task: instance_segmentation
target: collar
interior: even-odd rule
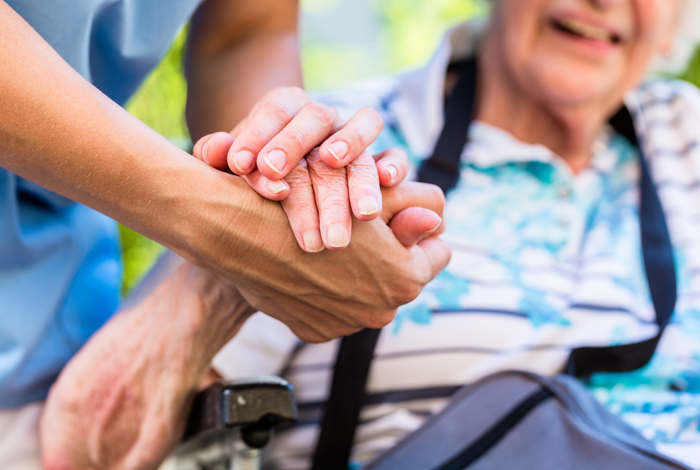
[[[451,61],[462,59],[475,52],[478,41],[485,28],[485,22],[482,20],[465,22],[454,27],[447,32],[436,52],[427,64],[421,68],[404,73],[399,78],[397,96],[390,106],[399,127],[409,147],[416,155],[427,156],[432,152],[444,124],[444,84],[447,68]]]
[[[476,51],[479,41],[486,27],[486,22],[482,19],[464,22],[448,30],[435,53],[425,66],[399,75],[396,98],[389,105],[396,122],[412,153],[421,157],[429,157],[434,149],[444,124],[444,84],[447,68],[450,63],[467,57]],[[475,120],[470,127],[470,152],[469,159],[471,164],[482,167],[490,167],[512,162],[529,162],[536,161],[557,165],[559,158],[550,150],[542,144],[528,144],[518,140],[506,131],[491,125]],[[627,105],[636,115],[638,104],[632,91],[624,98]],[[610,136],[605,129],[602,136],[607,144],[610,140]],[[609,168],[611,163],[603,163],[603,167]]]

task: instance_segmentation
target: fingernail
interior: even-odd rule
[[[390,183],[391,182],[393,182],[398,174],[398,169],[393,165],[388,165],[387,167],[387,171],[388,171],[391,177]]]
[[[255,157],[251,152],[247,151],[240,151],[235,153],[233,159],[234,165],[238,172],[243,173],[247,173],[253,163]]]
[[[202,150],[202,157],[205,163],[209,164],[208,157],[207,159],[208,146],[213,136],[209,138],[205,144]]]
[[[280,150],[274,150],[265,155],[264,160],[271,169],[277,173],[281,174],[286,164],[286,157],[284,153]]]
[[[324,247],[320,232],[318,229],[311,229],[304,232],[303,236],[303,240],[306,250],[306,251],[314,253],[322,251]]]
[[[369,196],[364,196],[359,199],[358,204],[358,210],[361,215],[371,215],[376,213],[379,209],[378,204],[376,198]]]
[[[437,223],[435,227],[427,231],[422,234],[421,239],[426,238],[432,234],[439,228],[442,223],[442,219],[440,218],[438,223]]]
[[[287,189],[288,187],[287,183],[282,180],[278,180],[280,181],[269,181],[267,184],[268,190],[274,194],[277,194]]]
[[[331,247],[337,248],[346,247],[349,243],[349,234],[344,224],[332,224],[328,229],[328,242]]]
[[[346,142],[342,141],[337,141],[328,146],[328,150],[337,161],[340,161],[347,154],[348,150],[348,146]]]

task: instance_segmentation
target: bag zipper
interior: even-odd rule
[[[532,410],[545,401],[553,397],[554,393],[546,387],[542,387],[520,403],[503,418],[482,435],[477,441],[467,447],[453,458],[435,469],[436,470],[463,470],[477,460],[497,443]]]

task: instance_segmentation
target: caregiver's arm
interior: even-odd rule
[[[209,170],[122,109],[79,75],[18,15],[5,2],[0,1],[0,127],[0,166],[61,194],[98,210],[144,234],[181,251],[186,247],[182,216],[196,187],[201,191]],[[230,203],[235,206],[235,197]]]
[[[271,89],[281,86],[302,86],[302,78],[297,37],[298,11],[298,0],[205,0],[192,18],[188,41],[186,70],[188,85],[187,116],[188,126],[194,141],[211,132],[233,129],[249,112],[255,103]]]
[[[240,178],[214,170],[174,146],[133,117],[78,75],[35,31],[4,2],[0,3],[0,166],[48,188],[98,210],[170,248],[200,266],[206,266],[235,282],[250,305],[288,323],[300,337],[317,341],[352,332],[364,326],[377,327],[390,322],[397,306],[412,300],[449,260],[449,249],[437,239],[427,239],[409,249],[401,246],[387,226],[376,220],[354,229],[353,243],[344,251],[309,256],[298,248],[280,205],[260,198]],[[438,189],[408,185],[384,197],[384,206],[418,206],[443,201]]]

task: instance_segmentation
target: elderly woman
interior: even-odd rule
[[[651,365],[636,374],[593,377],[596,396],[655,443],[658,449],[700,468],[700,437],[697,424],[700,407],[697,386],[700,375],[700,146],[700,92],[688,83],[670,80],[642,81],[654,57],[672,52],[683,5],[679,0],[495,0],[486,29],[467,23],[452,30],[427,67],[395,78],[382,79],[349,92],[329,95],[325,101],[349,112],[367,103],[380,111],[386,123],[379,146],[404,145],[416,171],[434,150],[443,124],[445,97],[450,95],[455,82],[450,64],[475,55],[478,65],[476,101],[456,185],[447,195],[445,236],[454,251],[450,265],[381,332],[370,371],[361,423],[356,433],[352,461],[360,465],[397,443],[442,407],[457,387],[503,369],[524,369],[547,375],[562,371],[571,348],[637,342],[654,336],[658,331],[643,262],[640,237],[641,148],[664,212],[674,252],[678,294],[673,320],[666,329]],[[328,395],[338,343],[300,345],[275,321],[257,314],[216,358],[213,365],[225,376],[243,376],[261,372],[281,373],[294,384],[303,417],[298,425],[279,435],[268,454],[269,469],[309,468],[322,409]],[[608,121],[626,103],[641,143],[639,148],[613,130]],[[608,389],[609,383],[628,384]]]

